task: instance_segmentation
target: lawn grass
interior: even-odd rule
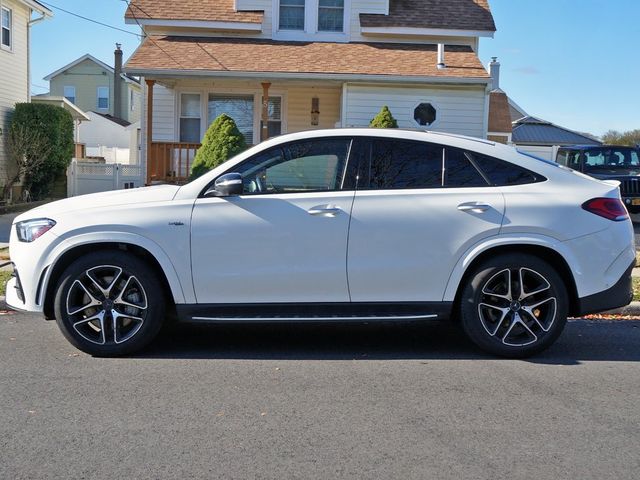
[[[12,272],[10,271],[0,271],[0,295],[4,296],[6,292],[6,284],[7,282],[11,277]]]
[[[640,278],[638,277],[634,277],[632,278],[633,284],[633,300],[636,301],[640,301]]]

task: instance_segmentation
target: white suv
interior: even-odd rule
[[[485,141],[442,134],[393,130],[344,129],[291,134],[264,142],[185,186],[163,186],[91,195],[48,204],[19,216],[12,230],[11,253],[16,273],[7,286],[7,302],[13,307],[54,317],[66,338],[79,349],[101,357],[136,352],[153,340],[169,313],[189,322],[273,322],[459,319],[465,333],[480,347],[495,354],[517,357],[531,355],[551,345],[561,333],[568,317],[626,305],[631,299],[631,270],[635,262],[633,230],[615,182],[604,182],[522,154],[512,148]]]

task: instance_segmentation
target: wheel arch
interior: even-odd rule
[[[459,281],[454,283],[455,271],[450,280],[445,295],[450,295],[453,299],[454,305],[459,305],[461,293],[477,266],[489,258],[497,255],[513,253],[533,255],[547,262],[560,275],[566,286],[569,299],[569,316],[576,315],[579,311],[579,298],[576,281],[573,273],[565,256],[548,244],[532,243],[511,243],[495,245],[479,250],[475,250],[458,263],[463,266],[462,272],[458,274]]]
[[[165,297],[172,308],[176,303],[185,302],[181,285],[176,273],[172,266],[163,265],[150,249],[137,243],[129,241],[119,241],[115,240],[110,242],[100,241],[82,242],[70,246],[57,255],[43,274],[47,278],[39,280],[43,283],[43,298],[42,302],[45,319],[55,319],[54,306],[55,290],[64,271],[76,260],[86,254],[98,251],[125,251],[145,261],[159,277]],[[163,259],[166,263],[169,259]]]

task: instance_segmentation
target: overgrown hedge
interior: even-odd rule
[[[36,129],[46,141],[49,147],[49,152],[46,159],[36,171],[29,173],[24,183],[25,188],[29,190],[32,198],[37,199],[45,198],[50,192],[56,177],[65,172],[71,161],[74,153],[73,119],[70,113],[61,107],[43,104],[19,103],[15,108],[11,122],[10,129],[17,128],[20,124],[29,129]]]

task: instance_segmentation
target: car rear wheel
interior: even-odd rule
[[[495,355],[518,358],[534,355],[549,347],[560,335],[566,324],[568,308],[568,298],[566,288],[560,275],[546,262],[535,256],[524,254],[509,254],[497,256],[481,264],[472,274],[462,293],[460,309],[462,326],[467,336],[482,349]]]
[[[58,325],[66,338],[77,348],[87,353],[98,356],[118,356],[132,353],[148,345],[158,333],[163,323],[165,308],[161,286],[152,270],[137,257],[122,251],[102,251],[83,256],[70,265],[63,274],[57,289],[54,306]]]

